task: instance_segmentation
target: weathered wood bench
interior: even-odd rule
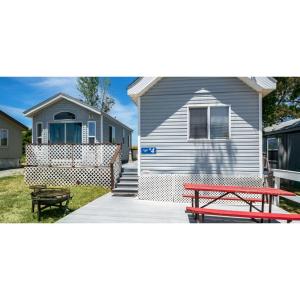
[[[32,211],[34,214],[35,208],[36,205],[37,207],[38,221],[42,220],[41,219],[41,213],[44,209],[54,207],[58,207],[63,209],[64,211],[64,216],[69,209],[68,206],[69,201],[72,199],[72,196],[69,189],[65,188],[48,188],[45,186],[41,185],[39,186],[31,186],[30,188],[34,190],[31,194],[32,202]]]
[[[293,221],[300,221],[300,214],[295,214],[273,213],[257,212],[239,211],[227,210],[213,209],[203,208],[187,207],[186,209],[186,213],[190,213],[203,216],[202,217],[202,222],[204,222],[204,216],[207,215],[223,216],[228,217],[236,217],[254,219],[259,219],[264,220],[262,219],[271,220],[284,220],[288,222],[289,223]]]

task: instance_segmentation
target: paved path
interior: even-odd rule
[[[23,175],[24,173],[24,168],[19,168],[15,169],[1,170],[0,171],[0,177],[4,177],[18,175]]]
[[[178,203],[154,201],[147,201],[139,200],[135,197],[127,197],[113,196],[109,193],[93,201],[81,208],[77,210],[58,221],[61,223],[194,223],[194,219],[190,215],[185,213],[186,203]],[[210,216],[206,216],[206,222],[211,223],[253,223],[250,219],[227,218]],[[210,208],[236,209],[245,210],[245,205],[222,205],[211,205]],[[273,209],[274,212],[285,212],[281,209],[274,206]]]

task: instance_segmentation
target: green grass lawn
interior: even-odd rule
[[[37,223],[37,213],[31,213],[31,198],[30,193],[32,192],[24,182],[24,176],[14,176],[10,177],[6,177],[0,178],[0,223]],[[70,188],[74,198],[70,201],[69,206],[71,212],[77,209],[95,199],[109,192],[109,189],[95,186],[75,186]],[[42,223],[53,223],[63,217],[63,210],[54,207],[50,209],[45,209],[42,213]]]
[[[297,203],[286,199],[282,199],[281,197],[280,201],[280,205],[279,206],[283,209],[291,213],[296,213],[300,214],[300,204]]]

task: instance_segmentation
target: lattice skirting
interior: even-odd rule
[[[162,201],[183,202],[191,202],[186,198],[181,197],[184,194],[193,194],[192,191],[186,191],[184,188],[184,183],[196,183],[209,184],[232,185],[255,186],[262,186],[263,182],[262,178],[251,176],[236,176],[214,175],[186,174],[172,174],[164,175],[156,174],[150,175],[141,175],[139,178],[139,190],[138,197],[142,200]],[[200,194],[216,196],[221,195],[220,193],[202,192]],[[255,195],[247,195],[248,198],[260,197]],[[208,200],[201,200],[204,204]],[[219,203],[225,202],[225,201],[219,201]],[[230,201],[226,201],[228,205]]]
[[[111,184],[110,173],[110,169],[105,167],[99,168],[83,168],[61,167],[44,167],[41,166],[37,167],[26,167],[24,172],[26,184],[31,185],[41,184],[45,184],[54,186],[73,185],[100,185],[104,187],[110,188]]]

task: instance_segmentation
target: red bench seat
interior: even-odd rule
[[[300,214],[293,214],[271,213],[253,212],[241,211],[225,210],[215,209],[201,208],[187,207],[186,209],[186,213],[190,213],[202,215],[213,215],[218,216],[237,217],[255,219],[281,220],[285,220],[289,222],[290,222],[298,220],[300,221]]]
[[[213,196],[203,195],[199,195],[199,198],[200,200],[203,199],[213,200],[218,198],[220,196]],[[225,197],[218,200],[222,201],[220,200],[231,201],[243,201],[237,197]],[[246,198],[243,200],[250,202],[262,202],[262,200],[257,198]],[[183,197],[188,198],[195,199],[195,196],[193,195],[189,195],[185,194],[187,195],[182,195]]]

